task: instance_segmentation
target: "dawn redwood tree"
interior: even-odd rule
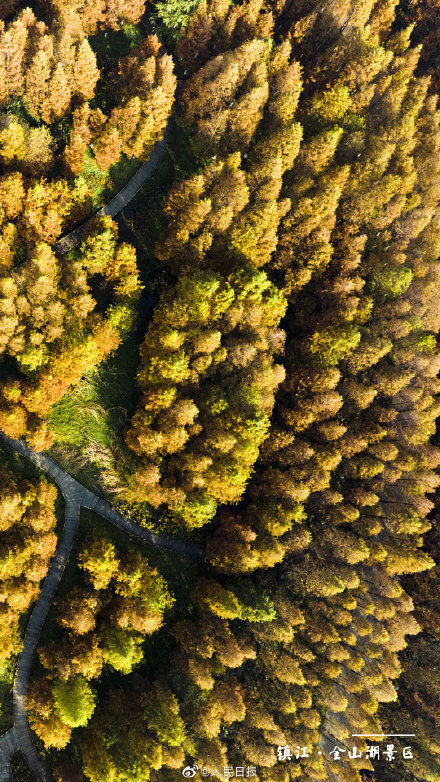
[[[46,675],[34,678],[30,686],[29,703],[31,727],[47,747],[61,748],[68,744],[72,729],[87,725],[97,704],[92,682],[99,679],[104,666],[127,675],[142,661],[144,652],[142,647],[146,636],[155,632],[162,624],[164,612],[173,605],[174,599],[168,590],[164,578],[137,552],[130,550],[121,556],[109,538],[94,537],[85,541],[79,553],[79,564],[84,581],[69,591],[64,599],[57,604],[58,637],[40,645],[38,654]]]
[[[18,209],[15,201],[8,208],[10,188],[21,196],[24,209],[17,226],[24,248],[32,246],[32,237],[44,235],[35,245],[28,258],[18,269],[12,269],[12,256],[0,280],[0,349],[2,357],[13,357],[20,371],[18,379],[10,378],[3,383],[0,400],[0,427],[13,436],[30,435],[43,448],[50,440],[50,434],[44,422],[52,406],[89,369],[94,367],[114,350],[132,323],[134,305],[140,292],[134,248],[125,243],[118,243],[116,226],[109,217],[94,224],[79,248],[67,256],[57,258],[47,242],[51,229],[49,217],[43,206],[47,203],[55,222],[52,231],[57,235],[61,218],[56,209],[57,202],[49,202],[49,192],[55,193],[64,210],[73,199],[79,195],[60,179],[56,185],[43,182],[25,192],[20,174],[9,175],[3,201],[12,214]],[[96,303],[90,288],[90,278],[98,274],[109,296],[109,304],[102,314],[95,313]],[[9,233],[7,225],[4,234],[17,242],[17,233]]]
[[[420,627],[411,616],[412,603],[398,582],[398,576],[432,567],[432,559],[420,550],[431,504],[425,495],[435,490],[438,453],[428,442],[435,423],[438,361],[433,335],[437,332],[437,308],[430,295],[436,290],[438,238],[433,216],[438,202],[438,118],[425,81],[413,78],[418,54],[409,48],[407,33],[399,33],[383,47],[385,25],[371,6],[371,29],[380,31],[379,38],[363,29],[369,16],[354,9],[343,35],[329,38],[320,14],[296,21],[297,57],[304,51],[304,89],[297,116],[304,126],[303,158],[299,152],[296,176],[287,174],[283,191],[293,205],[281,224],[281,238],[271,264],[276,280],[284,285],[291,304],[287,312],[286,379],[278,392],[273,428],[264,444],[240,514],[222,510],[217,532],[207,545],[216,568],[236,572],[272,566],[284,558],[280,571],[304,616],[297,643],[284,642],[285,654],[281,668],[260,653],[253,664],[260,682],[287,676],[307,706],[293,717],[275,716],[289,742],[319,745],[324,756],[302,762],[302,771],[309,779],[358,779],[352,766],[329,763],[329,749],[355,732],[380,732],[376,704],[397,697],[391,681],[401,672],[397,653],[405,646],[405,634],[417,633]],[[267,780],[279,772],[268,752],[265,762]],[[315,63],[311,50],[321,34],[324,51]],[[323,211],[312,208],[316,196]],[[337,15],[329,29],[339,29]],[[267,571],[260,576],[267,586]]]
[[[41,580],[45,577],[56,546],[56,537],[55,533],[56,519],[55,512],[56,488],[43,480],[36,482],[16,476],[3,464],[0,479],[0,609],[2,617],[0,635],[0,668],[3,668],[7,660],[17,654],[21,647],[20,618],[38,597]]]
[[[142,161],[148,158],[154,145],[162,136],[172,110],[176,83],[171,56],[160,52],[160,45],[157,36],[151,35],[119,62],[118,71],[111,74],[118,101],[107,117],[99,108],[91,108],[87,102],[75,109],[69,140],[63,152],[63,158],[66,170],[72,175],[83,171],[86,155],[93,155],[92,159],[103,173],[119,160],[121,152],[130,158],[135,157]],[[86,60],[83,69],[86,74],[88,69]]]
[[[283,335],[277,326],[285,310],[284,298],[269,282],[265,274],[250,267],[230,274],[227,278],[207,270],[182,276],[175,287],[165,293],[155,311],[141,350],[141,366],[137,378],[143,394],[126,436],[128,445],[139,458],[131,478],[132,496],[143,496],[155,505],[166,502],[182,522],[190,527],[202,526],[214,515],[218,502],[238,500],[243,493],[260,446],[267,434],[275,390],[283,376],[282,367],[274,363],[273,355],[282,349]]]

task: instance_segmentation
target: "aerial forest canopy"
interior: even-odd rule
[[[118,28],[125,23],[138,21],[143,10],[143,3],[113,3],[107,8],[96,3],[84,5],[44,3],[45,22],[28,7],[0,24],[0,357],[6,368],[0,401],[0,427],[11,436],[27,435],[39,449],[49,446],[52,436],[45,420],[53,404],[88,371],[102,362],[117,346],[129,328],[140,289],[135,249],[127,243],[118,241],[118,227],[107,219],[92,222],[81,244],[66,257],[59,257],[51,245],[61,236],[93,214],[94,202],[109,180],[108,170],[122,158],[147,160],[156,141],[161,138],[172,107],[176,83],[171,57],[161,53],[157,36],[148,36],[117,61],[114,73],[99,67],[87,36],[103,25]],[[110,78],[115,88],[110,97],[106,85]],[[97,290],[106,306],[97,301]]]
[[[13,474],[10,470],[3,466],[0,478],[0,542],[1,626],[0,669],[11,655],[16,655],[20,645],[19,621],[38,596],[40,582],[45,576],[49,562],[55,550],[56,544],[55,526],[56,522],[55,509],[56,489],[44,480],[35,482]]]
[[[193,567],[159,563],[88,516],[38,650],[28,693],[29,722],[57,782],[172,782],[187,764],[206,768],[255,767],[256,782],[440,782],[439,522],[440,310],[440,9],[437,0],[160,0],[148,6],[141,0],[43,0],[30,4],[9,0],[0,9],[0,430],[46,451],[140,524],[206,546],[206,561]],[[56,544],[55,489],[44,480],[22,478],[9,465],[0,472],[2,650],[0,672],[13,664],[26,611],[35,600]],[[95,213],[148,158],[166,131],[167,152],[127,213],[117,219]],[[408,740],[393,739],[397,755],[393,764],[366,751],[375,735],[414,732],[413,759],[402,756]],[[78,244],[63,254],[55,242],[85,222]],[[287,762],[277,749],[308,748]],[[87,415],[91,432],[79,435],[81,414]]]

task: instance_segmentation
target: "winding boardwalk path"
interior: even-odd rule
[[[97,217],[108,215],[112,217],[116,216],[132,199],[136,195],[143,185],[151,176],[162,159],[167,148],[171,134],[172,122],[171,117],[166,127],[163,138],[155,144],[148,160],[144,162],[129,181],[114,197],[111,201],[97,212],[92,218],[76,228],[71,232],[60,239],[51,246],[58,255],[62,255],[77,246],[81,241],[91,222]]]
[[[0,738],[0,768],[1,782],[8,782],[11,780],[10,765],[10,760],[13,754],[19,749],[19,745],[15,726]]]
[[[40,593],[29,620],[24,639],[22,651],[18,659],[13,688],[13,703],[14,727],[0,738],[0,782],[11,782],[10,759],[16,751],[21,750],[34,777],[40,782],[51,782],[51,778],[33,744],[26,711],[26,693],[33,659],[41,632],[57,588],[62,576],[75,538],[81,508],[87,508],[95,511],[130,535],[159,547],[202,560],[206,557],[203,547],[157,534],[136,524],[124,516],[95,494],[87,489],[65,472],[46,454],[33,451],[23,441],[10,439],[0,431],[0,436],[9,446],[50,475],[62,492],[65,502],[65,518],[63,530]],[[144,162],[126,185],[93,217],[57,241],[52,247],[58,255],[62,255],[75,247],[80,243],[92,220],[100,216],[108,215],[114,217],[127,205],[151,176],[163,158],[171,136],[173,120],[170,116],[162,139],[156,143],[148,160]],[[146,31],[151,32],[148,19],[143,19]],[[163,44],[160,51],[165,52]]]
[[[173,120],[170,114],[162,139],[156,142],[148,160],[144,162],[124,187],[103,207],[91,218],[54,243],[53,248],[58,255],[62,255],[77,246],[81,241],[85,232],[96,217],[108,215],[114,218],[128,204],[139,191],[143,185],[152,175],[164,156],[172,133]],[[150,20],[151,7],[147,1],[145,11],[141,19],[142,24],[147,35],[154,33]],[[167,53],[164,45],[160,42],[159,54],[163,55]]]
[[[26,693],[33,659],[42,629],[61,578],[75,538],[81,507],[93,510],[132,536],[144,540],[153,545],[201,560],[205,559],[205,549],[200,546],[160,535],[139,526],[121,514],[95,494],[87,489],[65,472],[46,454],[33,451],[23,441],[10,439],[0,431],[0,438],[16,451],[50,475],[62,492],[65,502],[65,517],[63,530],[39,596],[29,619],[23,643],[23,647],[18,659],[13,688],[13,704],[14,726],[0,738],[0,782],[11,782],[10,759],[17,751],[21,750],[33,775],[38,782],[51,782],[51,778],[34,746],[28,722],[26,706]],[[77,246],[81,241],[90,224],[96,217],[107,215],[114,217],[128,204],[152,175],[164,156],[171,136],[173,119],[170,115],[162,139],[155,144],[148,160],[144,162],[125,186],[101,209],[94,216],[54,243],[53,248],[58,255],[62,255]],[[142,20],[146,33],[152,32],[147,11]],[[165,53],[163,43],[159,51]]]
[[[80,484],[44,453],[35,452],[21,440],[14,440],[0,432],[1,439],[15,451],[29,460],[49,475],[57,485],[62,493],[65,501],[65,517],[63,530],[39,596],[31,614],[25,634],[22,651],[18,659],[13,688],[13,703],[14,727],[0,738],[0,766],[1,782],[11,781],[10,766],[10,759],[17,750],[21,750],[35,778],[40,782],[51,782],[51,778],[34,747],[28,721],[26,707],[26,693],[33,659],[41,632],[74,542],[81,508],[85,508],[93,510],[130,535],[159,547],[201,560],[205,559],[205,551],[204,547],[158,534],[137,525],[95,494]]]

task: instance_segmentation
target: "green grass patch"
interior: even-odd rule
[[[49,419],[49,423],[55,435],[55,444],[51,451],[54,457],[79,480],[90,488],[95,488],[102,471],[116,469],[116,454],[125,449],[123,437],[125,428],[135,408],[138,392],[135,380],[139,358],[137,343],[132,340],[126,340],[108,360],[95,370],[84,377],[82,381],[53,407]]]
[[[85,155],[83,168],[81,172],[92,191],[92,207],[94,212],[100,209],[106,202],[106,194],[108,187],[108,183],[109,177],[108,173],[101,171],[97,165],[94,158],[89,150],[88,150]]]

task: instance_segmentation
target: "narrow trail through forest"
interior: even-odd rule
[[[62,534],[37,601],[30,616],[23,643],[23,647],[18,659],[13,688],[13,704],[14,726],[0,738],[0,782],[11,782],[10,759],[17,751],[21,750],[33,775],[38,782],[51,782],[51,776],[34,747],[28,722],[26,706],[26,694],[33,658],[45,620],[64,571],[76,534],[81,507],[93,510],[129,534],[161,548],[202,560],[206,557],[204,547],[160,535],[139,526],[121,514],[95,494],[84,487],[64,471],[46,454],[33,451],[23,441],[10,439],[0,431],[0,437],[14,450],[35,464],[51,476],[62,492],[65,502],[65,519]],[[55,243],[52,248],[61,256],[78,245],[92,220],[103,215],[116,216],[128,204],[154,172],[164,156],[171,136],[172,120],[170,116],[162,139],[156,143],[149,158],[137,171],[124,187],[98,213]]]
[[[169,120],[162,139],[156,143],[148,160],[144,162],[125,186],[103,207],[91,218],[60,239],[51,246],[58,255],[62,255],[77,246],[81,241],[91,222],[98,217],[108,215],[112,217],[116,216],[128,204],[154,172],[164,155],[168,145],[171,134],[172,122]]]
[[[41,782],[50,782],[51,778],[34,747],[28,722],[26,706],[26,693],[33,659],[41,632],[56,591],[62,577],[76,535],[81,507],[93,510],[130,535],[161,548],[166,549],[201,560],[205,558],[205,547],[158,534],[141,527],[114,509],[111,505],[83,486],[67,473],[46,454],[33,451],[22,440],[13,440],[0,432],[1,439],[15,451],[29,460],[49,475],[58,486],[63,495],[65,503],[65,517],[63,530],[39,596],[31,614],[27,627],[21,652],[18,659],[13,688],[13,703],[14,727],[0,738],[0,764],[1,782],[11,781],[10,766],[10,759],[17,750],[21,750],[35,778]]]

